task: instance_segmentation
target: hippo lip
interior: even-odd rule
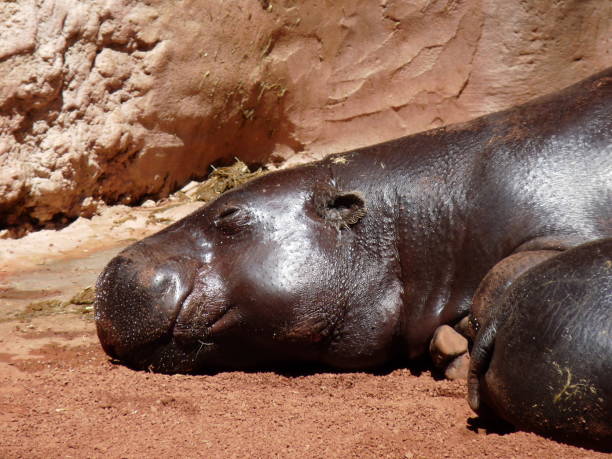
[[[208,328],[211,334],[213,334],[218,331],[218,329],[222,323],[233,309],[233,305],[229,305],[212,321]]]
[[[192,332],[197,331],[206,331],[205,335],[207,336],[213,332],[215,327],[227,314],[232,308],[231,306],[225,308],[211,320],[206,323],[202,324],[192,325],[186,322],[181,322],[178,317],[175,321],[173,329],[174,334],[180,333],[188,331]]]
[[[219,324],[233,308],[231,305],[226,305],[213,316],[204,321],[195,321],[189,320],[188,308],[190,307],[189,297],[187,296],[178,310],[171,332],[172,336],[183,342],[192,344],[196,343],[201,344],[209,341],[214,334]],[[188,317],[183,317],[183,321],[181,315],[185,315]]]

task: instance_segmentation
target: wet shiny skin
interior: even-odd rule
[[[159,233],[134,244],[116,257],[99,277],[96,307],[97,329],[106,352],[134,366],[168,372],[248,367],[307,360],[341,368],[369,368],[396,359],[422,356],[437,325],[454,323],[467,314],[473,295],[484,276],[496,264],[518,250],[565,249],[591,239],[612,235],[612,211],[610,173],[612,162],[611,70],[556,94],[515,109],[484,117],[463,125],[447,127],[334,156],[309,165],[267,174],[224,196]]]

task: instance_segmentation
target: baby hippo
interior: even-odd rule
[[[476,413],[497,415],[520,429],[535,432],[564,442],[575,443],[608,451],[612,449],[612,239],[603,239],[581,245],[550,258],[523,273],[495,301],[488,304],[477,304],[470,317],[472,325],[478,330],[472,350],[469,377],[469,404]]]

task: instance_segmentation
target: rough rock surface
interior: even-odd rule
[[[253,0],[226,2],[219,0],[91,0],[20,0],[0,2],[0,227],[29,222],[37,224],[94,212],[99,201],[129,203],[168,193],[193,177],[204,176],[211,161],[238,156],[250,162],[285,159],[299,152],[302,159],[311,159],[327,153],[357,147],[505,108],[569,84],[612,64],[612,3],[595,0],[532,0],[517,3],[492,0],[333,1]]]

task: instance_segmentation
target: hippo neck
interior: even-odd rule
[[[400,326],[411,358],[420,355],[436,327],[445,323],[451,323],[467,313],[471,299],[481,277],[493,262],[469,266],[467,262],[475,251],[474,240],[469,238],[470,231],[465,182],[452,179],[444,182],[437,174],[433,176],[425,175],[417,178],[421,185],[398,195],[397,240],[400,256],[401,276],[404,283],[403,313]],[[451,177],[454,172],[448,171],[446,177]],[[470,272],[483,274],[469,276]],[[444,164],[438,164],[441,172]]]
[[[411,358],[422,354],[434,330],[441,324],[454,322],[467,313],[473,295],[481,278],[495,262],[493,257],[473,262],[478,243],[488,245],[493,241],[475,240],[471,236],[470,194],[473,163],[478,160],[468,148],[451,151],[440,147],[437,137],[425,136],[416,141],[426,143],[431,141],[435,144],[422,151],[436,151],[437,154],[411,161],[404,170],[404,186],[399,189],[397,195],[397,242],[400,255],[401,275],[404,284],[403,313],[400,326],[402,335]],[[444,145],[461,145],[463,139],[456,138],[447,140]],[[445,137],[444,131],[438,134]]]
[[[424,344],[438,324],[455,320],[459,311],[466,311],[476,285],[465,282],[460,286],[457,281],[462,279],[466,256],[472,250],[468,236],[467,185],[471,160],[466,152],[448,152],[433,144],[441,133],[439,130],[435,137],[427,133],[408,137],[370,148],[367,154],[349,153],[330,158],[333,178],[343,190],[359,190],[366,198],[372,218],[380,222],[393,221],[393,225],[369,227],[367,231],[379,233],[374,237],[392,238],[395,243],[394,249],[399,255],[397,270],[403,289],[402,308],[397,329],[412,357],[422,353]],[[434,155],[430,154],[417,155],[408,152],[438,152]],[[372,157],[375,163],[379,167],[372,167]],[[407,152],[399,155],[398,150]]]

